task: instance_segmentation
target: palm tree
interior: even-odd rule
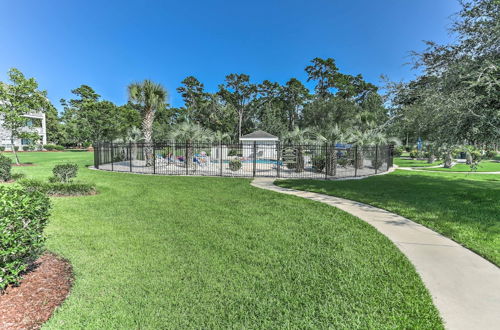
[[[174,141],[183,141],[186,145],[187,152],[186,157],[186,166],[189,167],[192,163],[194,154],[193,149],[193,142],[198,142],[209,141],[213,140],[214,135],[212,131],[201,126],[197,124],[191,123],[186,121],[178,124],[172,127],[170,134],[170,138]]]
[[[155,83],[149,80],[145,80],[141,83],[133,83],[128,86],[129,101],[130,101],[136,104],[140,107],[142,118],[142,130],[144,141],[146,144],[146,166],[153,166],[153,150],[152,145],[153,123],[156,111],[164,106],[168,93],[166,89],[160,84]]]
[[[341,129],[341,127],[336,123],[331,129],[325,130],[321,132],[316,133],[316,137],[319,142],[325,143],[329,144],[327,145],[326,164],[327,162],[326,170],[328,175],[335,176],[336,174],[337,153],[335,148],[337,143],[341,142],[340,143],[348,141],[351,135],[351,131]]]
[[[304,160],[303,149],[305,144],[310,144],[313,140],[312,141],[313,132],[308,128],[300,129],[299,127],[295,127],[292,131],[285,133],[283,139],[286,143],[290,143],[294,144],[295,153],[295,157],[296,161],[294,167],[296,172],[302,172],[304,169]]]
[[[363,149],[368,146],[377,146],[382,144],[387,143],[387,139],[385,135],[381,132],[375,129],[371,129],[373,130],[368,130],[364,131],[358,130],[354,131],[352,135],[353,144],[357,147],[356,163],[355,166],[359,169],[363,168],[364,160],[363,161],[364,155]]]

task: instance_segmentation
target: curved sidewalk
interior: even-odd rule
[[[436,167],[424,167],[420,169],[421,168],[411,167],[396,167],[399,169],[409,171],[425,172],[442,173],[446,173],[465,174],[500,174],[500,172],[481,172],[473,171],[467,172],[461,171],[463,172],[457,171],[445,171],[427,170],[424,168],[438,168]]]
[[[421,225],[393,213],[361,203],[331,196],[315,193],[278,187],[273,184],[274,179],[259,178],[252,182],[253,186],[260,188],[297,196],[321,202],[334,206],[353,215],[370,224],[387,237],[405,254],[415,267],[429,291],[437,308],[440,312],[447,329],[500,329],[500,268],[474,253],[451,240]]]

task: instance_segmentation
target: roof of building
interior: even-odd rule
[[[278,140],[278,137],[275,136],[267,132],[260,130],[258,130],[251,133],[245,135],[240,138],[240,139],[251,140],[255,139],[264,140],[264,139],[271,140]]]

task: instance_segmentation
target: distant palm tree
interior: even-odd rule
[[[188,122],[182,122],[172,127],[169,136],[174,141],[181,141],[185,143],[187,151],[186,158],[186,166],[190,167],[192,163],[194,154],[193,149],[193,142],[201,142],[212,141],[214,135],[212,131],[201,126],[200,125]]]
[[[335,148],[337,143],[343,143],[348,141],[352,134],[352,132],[348,130],[343,130],[337,123],[330,129],[325,130],[316,133],[316,137],[319,142],[326,143],[328,144],[327,149],[326,156],[326,171],[328,175],[335,176],[336,174],[337,152]]]
[[[153,123],[156,111],[165,106],[165,102],[168,94],[167,90],[160,84],[155,83],[149,80],[145,80],[140,83],[133,83],[128,86],[128,93],[130,101],[140,106],[142,118],[142,130],[144,141],[146,144],[145,148],[146,156],[146,166],[152,166],[154,161],[153,156],[152,136],[153,132]]]
[[[356,147],[357,153],[356,157],[357,161],[355,165],[359,169],[363,168],[364,160],[364,151],[365,147],[372,146],[378,146],[387,143],[387,138],[383,133],[374,129],[370,130],[363,131],[359,130],[353,131],[351,138]]]
[[[295,127],[292,131],[285,133],[283,139],[286,143],[290,143],[294,145],[293,147],[295,151],[295,157],[296,161],[294,166],[295,172],[302,172],[304,169],[304,154],[303,156],[304,149],[304,145],[310,144],[313,140],[313,134],[312,130],[308,128],[300,129],[299,127]]]

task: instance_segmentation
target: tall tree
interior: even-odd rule
[[[288,118],[288,129],[292,131],[295,127],[300,115],[301,111],[309,97],[309,91],[300,81],[295,78],[291,78],[286,84],[282,90],[282,95],[286,105]]]
[[[330,89],[335,86],[335,78],[338,72],[338,67],[337,67],[333,58],[321,59],[323,58],[314,58],[311,62],[312,64],[306,67],[305,70],[308,75],[307,81],[317,81],[315,88],[315,92],[320,98],[324,98],[329,97],[331,93]]]
[[[17,164],[20,163],[18,154],[15,149],[14,143],[15,139],[24,138],[34,140],[39,140],[40,136],[35,132],[31,131],[26,125],[27,121],[25,115],[35,112],[44,112],[51,106],[46,96],[46,92],[38,89],[38,84],[34,78],[26,78],[22,72],[14,68],[7,73],[11,84],[0,83],[0,114],[3,118],[3,126],[10,131],[10,137],[12,148]]]
[[[238,137],[242,137],[242,126],[245,118],[245,114],[248,108],[249,103],[251,102],[257,91],[256,86],[250,83],[250,77],[245,74],[231,74],[227,76],[225,85],[219,85],[219,93],[223,99],[237,110],[238,116]]]
[[[394,85],[396,97],[392,112],[397,118],[395,125],[406,127],[425,125],[425,136],[421,137],[448,145],[461,144],[491,144],[498,143],[500,135],[500,51],[500,0],[479,0],[473,1],[465,0],[460,2],[463,7],[455,17],[451,29],[456,41],[450,44],[442,45],[428,41],[426,50],[420,53],[414,53],[416,66],[422,73],[411,83]]]
[[[177,92],[179,92],[183,98],[186,110],[186,117],[195,122],[200,123],[207,122],[210,118],[210,113],[208,113],[208,106],[210,95],[204,91],[204,85],[200,82],[194,76],[190,76],[181,81],[182,87],[177,88]]]
[[[147,143],[146,152],[146,166],[153,166],[153,152],[151,144],[152,142],[153,128],[153,124],[155,116],[155,112],[160,108],[164,107],[168,93],[166,89],[160,84],[155,83],[149,80],[145,80],[141,83],[133,83],[128,86],[129,101],[134,103],[139,107],[142,117],[142,130],[145,143]]]
[[[61,118],[64,124],[64,129],[66,132],[66,143],[72,144],[73,143],[77,144],[90,143],[98,141],[111,141],[119,137],[123,137],[128,129],[133,126],[137,125],[136,121],[128,122],[133,119],[130,106],[118,107],[110,101],[100,100],[100,95],[95,92],[90,86],[83,85],[78,88],[71,90],[75,97],[67,101],[63,99],[61,100],[64,110]]]

